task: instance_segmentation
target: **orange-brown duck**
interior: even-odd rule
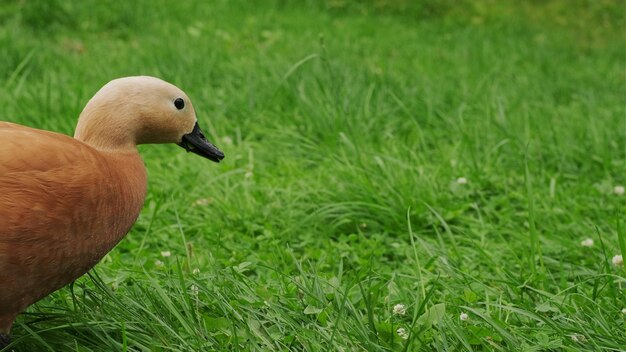
[[[143,76],[116,79],[103,86],[88,103],[80,115],[74,137],[0,121],[0,348],[8,343],[8,336],[15,317],[28,306],[71,282],[88,271],[126,235],[137,218],[143,205],[146,191],[146,171],[136,145],[150,143],[175,143],[190,151],[217,162],[224,157],[223,153],[206,140],[198,126],[196,115],[191,102],[184,92],[173,85],[156,78]]]

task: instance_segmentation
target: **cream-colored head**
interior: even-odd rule
[[[192,103],[185,93],[175,86],[157,78],[145,76],[118,78],[104,85],[87,104],[80,116],[76,129],[74,137],[98,149],[112,150],[134,148],[137,144],[158,143],[176,143],[191,151],[217,161],[224,157],[212,144],[208,143],[197,126],[197,119]],[[204,142],[215,149],[214,158],[204,155],[199,149],[205,148]],[[196,136],[197,143],[191,142],[187,143],[185,136]]]

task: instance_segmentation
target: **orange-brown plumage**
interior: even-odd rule
[[[126,234],[136,219],[142,207],[146,189],[146,173],[141,159],[136,151],[112,152],[102,152],[68,136],[7,123],[0,123],[0,184],[0,281],[3,290],[0,294],[0,316],[17,314],[29,305],[51,292],[64,286],[90,269]],[[0,322],[0,330],[8,330],[7,323]]]
[[[75,137],[0,121],[0,334],[8,334],[15,317],[29,305],[76,279],[90,269],[126,235],[138,216],[144,201],[147,181],[145,168],[136,148],[136,143],[180,143],[188,149],[217,161],[224,156],[217,149],[205,151],[202,144],[197,146],[186,142],[187,136],[197,129],[195,113],[190,103],[183,109],[169,106],[173,100],[179,98],[188,100],[184,93],[168,83],[149,77],[131,77],[110,82],[91,100],[81,115]],[[203,136],[198,143],[206,142]]]

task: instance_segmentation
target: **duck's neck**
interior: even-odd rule
[[[136,151],[136,145],[135,141],[122,131],[117,131],[114,129],[102,129],[94,132],[91,128],[85,128],[79,123],[75,132],[74,137],[76,139],[83,142],[96,149],[106,151],[122,150],[129,151]]]
[[[105,105],[94,103],[91,100],[81,114],[78,121],[74,135],[74,138],[83,142],[99,150],[136,150],[136,119],[124,119],[114,115]],[[118,114],[126,114],[123,108]]]

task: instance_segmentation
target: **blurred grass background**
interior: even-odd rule
[[[214,166],[171,146],[140,146],[149,172],[149,192],[143,213],[128,237],[87,277],[47,298],[19,318],[13,332],[15,351],[374,350],[525,350],[621,350],[626,344],[624,269],[611,263],[611,257],[624,252],[624,198],[614,188],[625,183],[626,158],[624,1],[407,1],[128,1],[48,1],[6,0],[0,3],[0,98],[2,119],[72,135],[79,112],[97,89],[116,76],[154,75],[178,85],[190,95],[206,133],[227,155],[223,163]],[[407,305],[405,316],[392,314],[394,304]],[[596,239],[592,249],[579,245],[586,238]],[[396,332],[399,327],[410,333],[406,340]],[[460,321],[459,313],[468,312],[470,320]]]

